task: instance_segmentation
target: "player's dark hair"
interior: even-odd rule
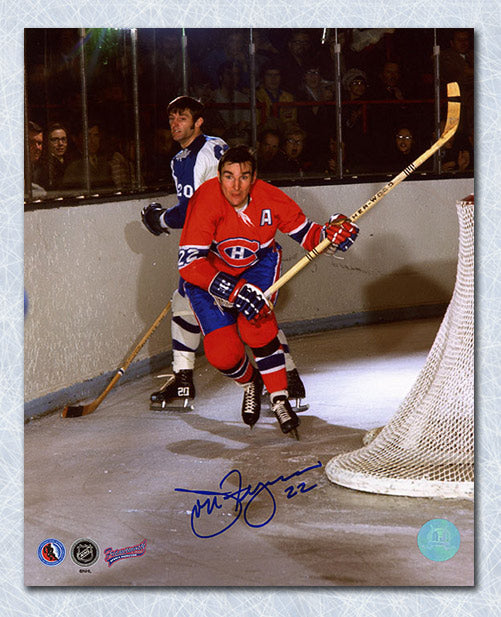
[[[246,145],[239,145],[232,147],[225,151],[218,164],[218,171],[220,174],[226,162],[230,164],[237,163],[241,164],[249,162],[251,165],[252,174],[256,172],[257,165],[255,157]]]
[[[179,96],[170,102],[167,108],[167,114],[175,112],[182,112],[186,110],[189,110],[193,118],[193,121],[196,122],[200,118],[204,118],[204,106],[202,102],[194,98],[187,96]]]

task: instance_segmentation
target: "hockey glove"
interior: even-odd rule
[[[323,227],[323,235],[331,240],[331,246],[325,252],[332,255],[338,250],[347,251],[356,239],[359,232],[359,227],[348,220],[347,217],[341,214],[334,214]]]
[[[161,216],[166,210],[157,203],[152,203],[143,208],[141,212],[142,221],[146,228],[153,234],[157,236],[161,235],[163,233],[169,234],[170,232],[168,228],[161,223]]]
[[[223,272],[219,272],[210,283],[208,291],[216,300],[220,305],[229,308],[233,307],[243,314],[249,321],[257,320],[267,315],[271,312],[266,299],[262,290],[255,286],[245,281],[245,279],[239,279]]]

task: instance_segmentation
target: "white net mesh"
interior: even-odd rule
[[[354,489],[370,492],[397,495],[472,498],[474,475],[474,212],[473,195],[457,203],[460,233],[458,265],[454,293],[424,366],[411,390],[387,425],[368,434],[361,449],[332,458],[326,466],[326,474],[332,482]]]

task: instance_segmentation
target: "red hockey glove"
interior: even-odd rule
[[[346,251],[353,243],[356,239],[359,232],[358,226],[350,222],[345,215],[335,213],[323,227],[324,237],[328,237],[331,242],[331,246],[326,251],[327,253],[332,254],[337,250]]]

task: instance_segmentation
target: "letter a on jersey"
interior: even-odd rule
[[[272,219],[271,210],[267,208],[262,210],[261,217],[260,226],[268,225],[272,225]]]
[[[252,265],[257,261],[256,254],[260,247],[259,242],[242,238],[231,238],[218,243],[217,247],[217,251],[223,260],[231,266],[238,268],[246,268]]]

